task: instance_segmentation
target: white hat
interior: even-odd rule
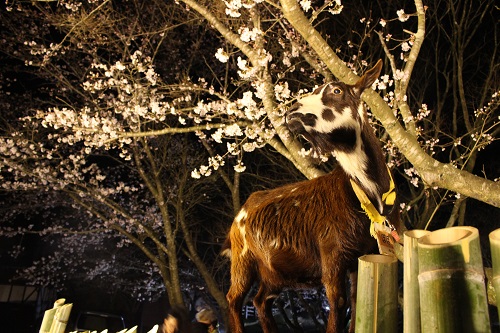
[[[212,310],[208,309],[201,309],[195,316],[196,320],[201,323],[206,324],[210,324],[216,321],[217,319],[216,315],[215,314]]]

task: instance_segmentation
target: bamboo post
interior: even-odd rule
[[[500,229],[496,229],[489,234],[492,262],[492,276],[491,280],[495,291],[497,308],[500,317]]]
[[[57,308],[52,323],[50,330],[50,333],[64,333],[66,328],[67,324],[70,314],[72,308],[72,304],[66,304]]]
[[[404,262],[403,293],[403,333],[421,333],[420,316],[420,303],[418,277],[419,266],[418,265],[418,239],[430,233],[430,231],[424,230],[412,230],[404,232],[404,248],[403,252]]]
[[[50,329],[53,321],[54,316],[58,308],[65,304],[65,300],[66,299],[62,298],[55,301],[53,308],[45,311],[40,328],[39,333],[50,333]]]
[[[358,259],[358,273],[355,326],[357,333],[393,333],[397,332],[397,309],[398,301],[397,296],[398,292],[397,275],[397,258],[392,256],[384,255],[364,255]]]
[[[422,332],[429,333],[437,332],[442,333],[456,333],[491,332],[486,291],[479,238],[479,233],[476,228],[463,226],[440,229],[418,239],[418,253],[421,320]]]
[[[152,326],[154,327],[149,331],[146,333],[157,333],[158,331],[159,325],[154,325],[156,326]]]

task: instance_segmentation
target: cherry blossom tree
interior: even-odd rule
[[[498,57],[496,47],[489,53],[485,68],[486,74],[479,100],[467,102],[465,98],[467,89],[463,84],[465,50],[477,31],[474,21],[483,19],[495,10],[491,2],[483,1],[479,7],[472,6],[471,2],[439,2],[430,12],[435,16],[443,8],[451,20],[461,20],[450,36],[453,53],[452,63],[456,66],[454,81],[458,87],[455,91],[461,112],[458,116],[454,113],[454,131],[444,133],[439,126],[429,129],[428,122],[425,131],[421,124],[431,112],[425,103],[416,103],[407,99],[411,94],[408,90],[425,36],[426,8],[421,1],[415,1],[411,14],[407,14],[403,8],[379,18],[379,28],[371,28],[367,25],[374,19],[360,18],[367,26],[364,32],[376,33],[380,38],[375,50],[383,49],[388,67],[387,72],[375,86],[384,92],[383,98],[370,92],[363,96],[391,138],[387,145],[390,150],[397,149],[411,165],[405,168],[405,173],[414,185],[423,184],[430,190],[440,188],[456,194],[458,207],[466,197],[471,197],[499,207],[499,190],[498,183],[483,176],[476,176],[471,173],[475,154],[495,140],[498,129],[498,119],[493,115],[498,108],[498,85],[493,76],[498,65]],[[313,6],[310,1],[291,1],[246,3],[238,1],[227,1],[227,14],[237,18],[246,17],[238,31],[243,33],[241,37],[212,10],[196,2],[185,0],[186,4],[198,12],[213,25],[226,40],[245,54],[246,58],[239,61],[240,66],[247,58],[255,74],[253,84],[276,134],[268,143],[290,159],[308,177],[316,177],[318,170],[300,152],[284,127],[278,111],[283,104],[272,94],[281,91],[279,75],[274,77],[273,69],[279,66],[280,60],[289,65],[286,48],[282,45],[284,57],[277,59],[270,45],[277,23],[270,28],[264,22],[268,22],[262,17],[274,16],[276,22],[293,26],[278,35],[293,36],[290,41],[284,42],[297,57],[312,62],[311,67],[319,73],[324,74],[326,69],[313,66],[322,62],[337,78],[352,83],[355,79],[352,71],[357,65],[350,60],[359,61],[362,68],[366,64],[359,57],[361,49],[345,61],[339,57],[338,50],[331,47],[314,24],[325,11],[335,15],[343,8],[339,1],[327,1],[322,5]],[[434,157],[436,146],[451,152],[451,157],[443,162]],[[465,119],[466,130],[457,131],[457,119]],[[440,30],[444,30],[444,24],[433,16],[433,24]],[[259,32],[256,38],[248,40],[248,31]],[[437,104],[437,117],[442,113],[443,105]],[[474,9],[474,16],[463,15]],[[387,30],[396,24],[398,31]],[[440,139],[446,139],[446,144],[438,144]],[[493,45],[497,45],[495,34],[492,38]],[[348,39],[348,47],[356,47]],[[220,50],[218,57],[225,61]],[[435,62],[439,74],[440,63]],[[421,191],[425,196],[429,190]],[[406,29],[405,24],[413,30]],[[451,217],[450,224],[455,220]]]
[[[121,137],[116,133],[154,131],[160,125],[170,127],[177,122],[177,117],[166,119],[173,108],[169,103],[181,107],[188,105],[188,98],[181,93],[186,85],[177,83],[174,88],[165,85],[157,88],[158,74],[153,70],[152,57],[140,52],[141,44],[153,43],[148,23],[154,23],[156,43],[161,44],[163,35],[173,23],[161,21],[162,15],[157,16],[158,21],[137,22],[137,31],[122,19],[124,14],[129,9],[140,10],[138,2],[115,11],[106,0],[102,3],[83,5],[77,1],[58,5],[41,3],[25,8],[14,4],[17,15],[2,21],[6,28],[6,49],[13,59],[19,56],[38,78],[38,84],[47,86],[37,93],[37,98],[46,98],[46,114],[41,110],[32,113],[29,109],[14,112],[12,106],[23,107],[25,103],[5,102],[19,122],[14,126],[10,122],[3,127],[2,149],[2,159],[2,187],[6,191],[61,193],[74,205],[86,211],[89,223],[44,227],[39,225],[25,229],[4,228],[5,234],[18,234],[22,232],[57,233],[68,235],[66,240],[88,239],[81,234],[95,235],[112,232],[121,235],[123,244],[134,244],[151,262],[154,271],[161,277],[171,304],[184,304],[179,259],[189,260],[206,282],[206,287],[215,299],[224,306],[225,298],[199,253],[195,239],[199,233],[191,229],[194,216],[191,212],[202,202],[208,205],[213,179],[207,177],[196,183],[189,173],[201,163],[185,133],[174,140],[170,140],[168,135],[147,137],[141,136]],[[16,48],[16,23],[25,28],[22,32],[34,37],[22,44],[27,48]],[[139,34],[138,42],[131,42],[124,37],[129,33]],[[28,271],[35,281],[42,275],[39,270]],[[176,6],[163,6],[163,10],[175,10]],[[179,129],[173,132],[186,133],[192,130]],[[125,59],[109,63],[113,57]],[[148,15],[157,12],[152,6]],[[179,64],[173,63],[167,70]],[[9,94],[18,92],[12,88]],[[61,28],[54,33],[53,27]],[[47,259],[42,264],[54,261]],[[150,293],[158,290],[152,287]]]

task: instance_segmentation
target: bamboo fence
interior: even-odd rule
[[[403,266],[403,333],[490,333],[491,329],[488,307],[488,299],[478,229],[471,227],[462,226],[442,229],[431,232],[422,230],[411,230],[404,233]],[[355,325],[357,333],[394,333],[398,331],[398,262],[396,256],[384,255],[366,255],[359,258]],[[54,304],[53,308],[46,311],[40,329],[39,333],[61,333],[65,331],[72,304],[65,304],[65,299],[59,299]],[[491,298],[495,301],[500,314],[500,228],[489,234],[492,260],[491,279],[495,295]],[[105,330],[100,333],[137,333],[137,326],[117,332],[109,332]],[[157,333],[160,326],[156,325],[147,333]]]

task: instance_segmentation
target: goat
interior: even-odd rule
[[[352,181],[361,188],[379,213],[384,216],[388,208],[381,196],[388,191],[392,182],[379,141],[370,125],[361,95],[364,90],[370,87],[380,74],[382,65],[380,60],[373,68],[369,70],[353,85],[336,82],[326,84],[318,88],[310,95],[298,100],[285,114],[285,121],[290,131],[305,138],[318,153],[334,153],[340,167],[321,177],[251,194],[233,221],[222,252],[231,258],[231,284],[227,296],[229,307],[229,324],[233,333],[243,333],[243,328],[240,316],[244,298],[254,282],[260,280],[259,289],[253,300],[264,332],[277,332],[277,326],[273,318],[271,308],[274,299],[284,287],[310,287],[323,283],[330,306],[326,333],[341,332],[346,308],[345,288],[347,272],[351,272],[351,314],[354,319],[356,291],[357,257],[376,250],[376,242],[370,234],[370,220],[360,206],[360,201],[353,190]],[[390,212],[389,220],[399,225],[399,211],[395,209]],[[354,332],[354,320],[351,320],[350,332]]]

